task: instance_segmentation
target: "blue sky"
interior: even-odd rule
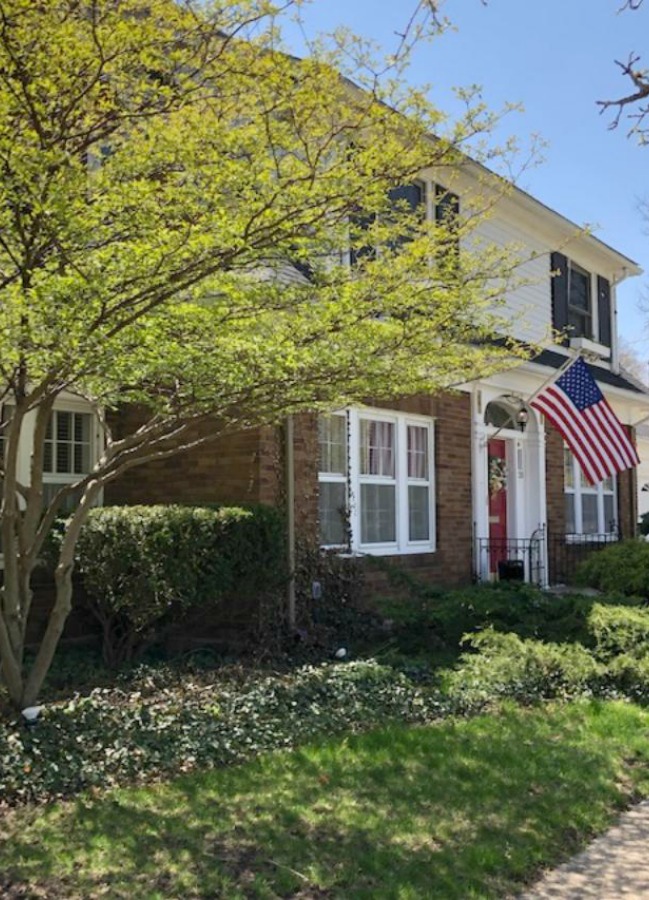
[[[614,132],[606,128],[612,116],[600,115],[595,100],[615,98],[628,92],[628,85],[613,60],[626,60],[630,51],[638,51],[649,68],[649,6],[638,11],[618,13],[622,0],[490,0],[485,7],[480,0],[447,0],[443,9],[456,28],[417,51],[407,79],[414,84],[431,83],[431,99],[446,113],[457,111],[451,86],[481,84],[483,100],[494,110],[507,102],[522,102],[525,112],[508,115],[495,138],[516,134],[524,141],[535,132],[547,142],[543,164],[525,172],[518,185],[578,224],[590,224],[597,236],[639,263],[647,274],[624,283],[618,290],[619,330],[644,360],[649,360],[649,315],[637,308],[643,294],[649,298],[649,227],[638,210],[638,201],[649,196],[649,147],[643,149],[627,136],[623,122]],[[343,25],[390,48],[395,47],[395,32],[403,28],[411,6],[408,0],[313,0],[302,12],[309,34]],[[290,30],[284,33],[294,51],[301,52],[299,31]]]

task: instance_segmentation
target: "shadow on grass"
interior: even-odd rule
[[[531,877],[541,865],[555,862],[609,823],[612,812],[629,799],[635,787],[623,761],[631,754],[641,754],[649,716],[631,705],[591,703],[536,711],[509,710],[500,715],[418,729],[395,727],[369,734],[307,747],[290,754],[272,754],[246,766],[184,777],[169,784],[116,792],[104,798],[83,798],[67,806],[49,809],[27,824],[18,812],[11,818],[4,844],[0,844],[0,868],[17,882],[49,888],[48,897],[94,897],[109,885],[110,897],[345,898],[501,898]]]

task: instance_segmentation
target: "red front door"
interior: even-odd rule
[[[507,479],[506,444],[505,440],[491,439],[488,443],[488,476],[489,498],[489,519],[490,573],[498,573],[498,562],[508,558],[507,545],[508,530],[507,525]]]

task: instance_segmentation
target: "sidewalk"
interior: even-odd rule
[[[649,900],[649,801],[645,801],[622,815],[617,825],[592,843],[586,850],[557,869],[550,872],[529,891],[520,896],[519,900],[593,900],[616,900],[620,898],[635,898],[639,900]]]

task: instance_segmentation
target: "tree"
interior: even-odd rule
[[[637,136],[641,144],[645,144],[647,140],[647,130],[645,121],[649,113],[649,70],[640,67],[641,56],[634,52],[630,52],[626,62],[616,60],[616,65],[620,67],[623,75],[628,78],[633,86],[631,92],[617,99],[611,100],[597,101],[602,113],[612,109],[616,109],[615,114],[608,128],[614,129],[619,125],[622,115],[626,112],[631,123],[629,134]],[[642,6],[643,0],[625,0],[619,11],[631,10],[636,11]]]
[[[473,109],[441,138],[442,114],[392,70],[384,81],[359,68],[362,89],[343,76],[345,56],[357,45],[342,45],[301,61],[281,50],[276,9],[265,0],[224,0],[215,8],[170,0],[0,0],[0,399],[3,405],[3,489],[0,509],[4,575],[0,605],[0,660],[9,696],[19,708],[35,702],[72,605],[73,554],[80,529],[103,487],[131,467],[177,452],[228,431],[278,421],[289,413],[331,408],[371,396],[443,389],[505,365],[524,351],[489,340],[505,322],[494,313],[517,263],[496,249],[455,251],[486,211],[483,199],[438,223],[425,222],[405,201],[391,202],[389,190],[408,183],[426,165],[444,173],[444,184],[452,188],[464,141],[490,126],[490,114]],[[105,442],[95,466],[45,500],[43,475],[48,423],[63,391],[87,399],[101,423]],[[24,643],[32,600],[31,577],[51,526],[63,507],[70,507],[55,572],[56,599],[32,667],[24,672]],[[114,410],[134,403],[142,413],[140,426],[127,435],[113,433]],[[20,482],[18,460],[29,441],[30,476]]]

